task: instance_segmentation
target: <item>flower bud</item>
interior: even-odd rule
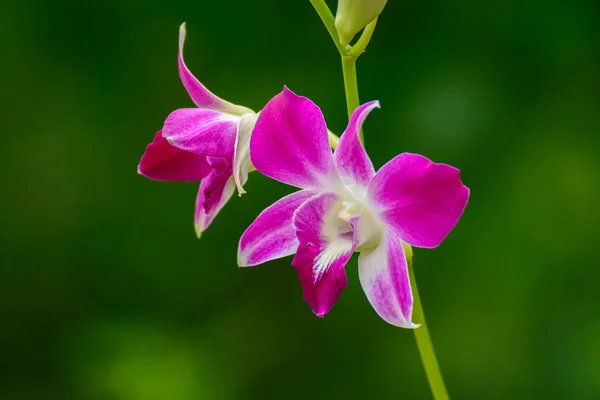
[[[340,41],[344,45],[349,43],[357,32],[361,30],[378,16],[382,11],[388,0],[339,0],[335,21],[335,25],[339,35]]]

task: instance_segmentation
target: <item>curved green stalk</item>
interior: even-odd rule
[[[337,30],[335,26],[335,18],[327,5],[324,0],[309,0],[317,12],[323,22],[340,53],[343,54],[347,52],[347,46],[345,46],[340,43],[339,36]]]
[[[357,42],[350,49],[347,54],[350,56],[357,58],[364,52],[371,38],[375,28],[377,22],[377,18],[376,18],[365,27],[361,36]]]
[[[441,372],[438,363],[426,322],[424,313],[411,260],[409,263],[409,271],[411,284],[413,295],[413,322],[422,324],[419,328],[414,329],[414,333],[421,358],[432,393],[435,400],[448,400],[449,398]]]

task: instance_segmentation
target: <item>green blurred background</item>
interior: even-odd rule
[[[0,399],[182,400],[195,399],[430,399],[412,332],[387,325],[373,312],[358,283],[356,257],[348,264],[349,285],[330,314],[319,320],[306,305],[289,258],[251,269],[236,268],[238,236],[263,208],[292,189],[252,173],[245,197],[232,199],[200,242],[195,238],[192,220],[197,184],[153,182],[136,174],[138,159],[171,110],[193,106],[179,80],[176,67],[178,24],[188,21],[186,60],[193,73],[220,97],[258,110],[285,85],[321,105],[331,129],[341,133],[347,121],[340,66],[336,50],[309,1],[122,1],[26,0],[3,2],[0,8],[2,103],[0,161],[3,187],[0,218]],[[600,256],[597,243],[600,220],[600,3],[589,1],[391,1],[382,15],[367,53],[358,62],[361,100],[380,99],[383,108],[371,114],[365,126],[367,148],[377,168],[402,151],[415,152],[458,167],[472,194],[462,221],[438,250],[415,250],[416,272],[438,356],[454,399],[600,399]]]

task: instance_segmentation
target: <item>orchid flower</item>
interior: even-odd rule
[[[430,248],[438,246],[456,224],[467,203],[470,190],[461,183],[459,170],[449,165],[435,163],[420,155],[405,153],[398,155],[376,172],[359,138],[360,129],[367,115],[380,104],[375,100],[355,109],[333,155],[328,145],[327,129],[322,112],[312,101],[285,88],[283,92],[271,99],[259,116],[250,141],[250,152],[252,163],[258,171],[274,179],[302,189],[279,200],[263,211],[241,236],[238,252],[238,265],[252,266],[296,253],[292,263],[298,273],[305,299],[317,316],[322,317],[332,308],[347,283],[345,266],[354,252],[359,252],[358,263],[360,281],[366,296],[377,313],[388,323],[405,328],[418,327],[411,321],[413,301],[405,249],[411,246]]]
[[[249,154],[249,140],[258,114],[247,108],[233,104],[216,96],[200,83],[196,77],[188,70],[183,58],[183,50],[186,33],[185,23],[180,26],[179,35],[178,68],[181,81],[197,108],[184,108],[173,111],[167,118],[162,129],[156,134],[153,141],[147,147],[138,166],[139,173],[151,179],[174,181],[201,181],[197,197],[195,211],[195,230],[199,237],[234,193],[236,185],[240,194],[245,193],[243,189],[251,166]]]

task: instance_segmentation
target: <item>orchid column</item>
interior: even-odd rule
[[[353,113],[359,106],[359,96],[356,73],[356,60],[363,53],[371,38],[379,15],[383,10],[387,0],[339,0],[337,12],[335,18],[324,0],[310,0],[332,38],[340,54],[341,58],[348,115],[350,119]],[[431,340],[418,291],[412,263],[412,248],[406,244],[405,254],[408,266],[413,298],[413,321],[416,325],[414,331],[418,347],[432,393],[436,400],[449,399],[448,395]],[[352,46],[350,43],[356,34],[362,30],[363,31],[359,39]],[[363,132],[360,130],[360,141],[364,142]]]

